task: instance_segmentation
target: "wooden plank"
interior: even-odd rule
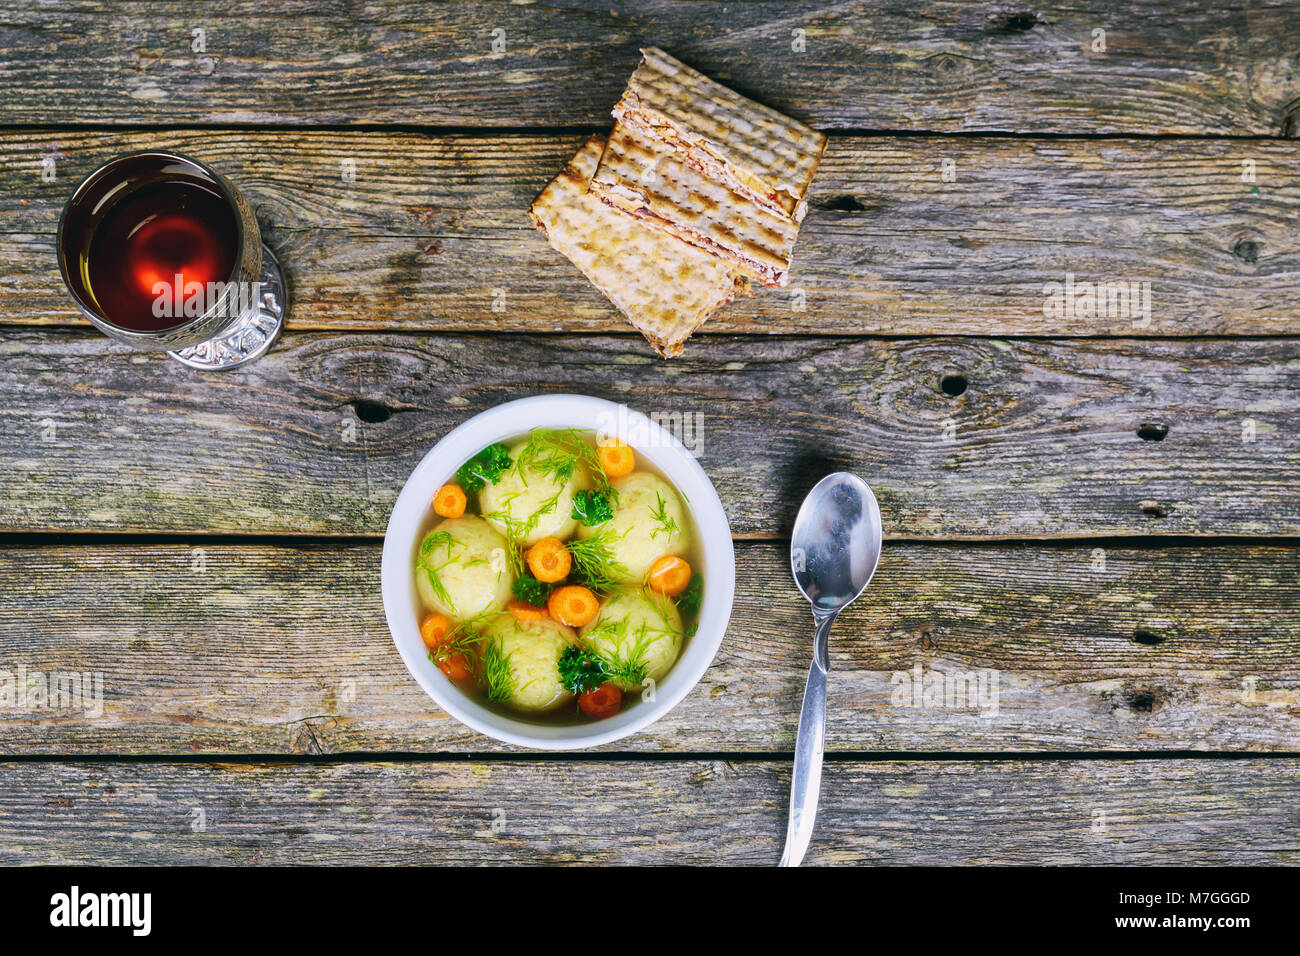
[[[838,3],[616,2],[589,0],[539,5],[221,1],[197,9],[185,2],[109,3],[98,0],[5,4],[0,14],[0,75],[4,76],[3,108],[9,123],[401,123],[511,126],[604,123],[644,45],[659,45],[715,78],[820,127],[847,129],[1268,134],[1289,131],[1300,87],[1293,64],[1300,33],[1292,5],[1276,0],[1233,6],[1170,2],[1006,5],[943,0],[920,7],[902,0]]]
[[[1300,729],[1300,549],[1269,546],[1142,548],[937,546],[890,544],[871,588],[838,622],[833,639],[827,750],[1055,752],[1177,750],[1294,751]],[[391,643],[380,602],[378,545],[282,547],[195,543],[13,546],[0,550],[0,671],[17,674],[99,674],[100,699],[0,708],[0,752],[14,754],[310,754],[513,750],[468,730],[441,711],[409,676]],[[810,653],[810,616],[790,581],[784,546],[743,542],[738,549],[738,587],[731,627],[713,666],[686,700],[654,726],[605,750],[653,752],[791,752]],[[976,688],[955,685],[942,699],[912,693],[918,668],[924,689],[939,675],[976,675]]]
[[[16,764],[5,768],[6,786],[0,790],[0,863],[13,864],[402,864],[567,863],[776,865],[785,833],[788,764],[713,761],[280,764]],[[817,825],[806,864],[1291,864],[1300,862],[1300,803],[1296,760],[1144,760],[1140,761],[834,762],[826,764]]]
[[[546,391],[588,392],[693,425],[687,437],[720,492],[735,534],[783,537],[807,488],[825,472],[844,467],[861,473],[878,492],[887,535],[935,538],[1024,538],[1140,534],[1294,535],[1300,531],[1299,363],[1291,340],[1227,340],[765,339],[704,337],[672,364],[656,359],[639,337],[289,335],[265,358],[231,374],[205,375],[184,369],[162,355],[133,353],[95,333],[11,329],[0,332],[0,394],[6,410],[6,441],[0,445],[0,527],[12,531],[126,531],[346,535],[383,533],[395,497],[416,463],[451,427],[500,402]]]
[[[849,137],[833,141],[816,182],[788,290],[763,290],[720,311],[705,328],[714,332],[818,334],[1289,335],[1299,307],[1300,242],[1293,227],[1300,204],[1300,156],[1286,143],[1234,141],[958,139]],[[0,311],[6,323],[81,323],[58,274],[54,240],[60,210],[75,182],[115,154],[162,146],[190,153],[226,172],[247,191],[288,271],[292,292],[291,328],[627,331],[623,317],[537,234],[524,214],[533,196],[576,150],[582,136],[498,135],[433,137],[411,133],[202,131],[194,132],[45,132],[0,134],[0,253],[10,265],[0,283]],[[1121,282],[1140,299],[1120,298],[1098,310],[1055,309],[1045,290],[1070,274],[1079,283]],[[47,157],[55,157],[55,181],[40,178]]]

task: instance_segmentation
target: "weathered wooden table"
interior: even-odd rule
[[[0,6],[1,166],[0,670],[101,676],[103,709],[11,704],[0,709],[0,862],[213,862],[217,863],[566,861],[775,863],[784,833],[790,758],[810,646],[808,610],[789,582],[784,543],[802,493],[827,469],[854,469],[877,490],[888,538],[878,578],[834,633],[824,802],[808,862],[1297,862],[1300,858],[1300,339],[1295,322],[1300,304],[1300,19],[1294,4],[1132,3],[545,4],[3,2]],[[732,625],[712,669],[669,718],[602,753],[520,754],[472,733],[436,709],[404,670],[385,628],[378,586],[380,539],[395,496],[414,464],[448,428],[501,400],[564,389],[704,416],[703,465],[718,486],[737,536],[738,590]],[[642,45],[653,44],[831,134],[787,291],[764,291],[724,309],[673,363],[659,360],[592,287],[529,227],[527,203],[592,130],[602,129]],[[79,320],[59,280],[53,238],[61,206],[78,180],[112,154],[169,147],[210,162],[246,191],[292,283],[289,328],[270,356],[229,375],[205,375],[113,344]],[[898,691],[920,675],[991,671],[1000,683],[996,714],[949,702],[908,707]],[[1137,298],[1087,307],[1082,283],[1123,283]]]

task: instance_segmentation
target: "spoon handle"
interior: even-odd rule
[[[793,768],[786,846],[779,866],[799,866],[811,839],[819,797],[824,747],[829,633],[836,615],[831,613],[817,618],[813,658],[808,675],[799,722]]]

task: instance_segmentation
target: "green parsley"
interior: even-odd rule
[[[609,680],[610,676],[603,658],[576,646],[569,646],[563,652],[557,666],[562,685],[571,693],[582,694],[593,690]]]
[[[458,484],[467,492],[482,490],[488,483],[497,484],[501,477],[511,466],[511,460],[507,448],[499,442],[487,447],[472,457],[459,468],[456,475]]]
[[[551,585],[541,582],[531,574],[525,573],[515,579],[511,588],[512,593],[515,598],[534,607],[541,607],[545,605],[552,589]]]
[[[599,491],[581,490],[573,495],[572,517],[583,524],[589,526],[599,524],[612,519],[613,511],[608,493]]]
[[[686,588],[679,596],[676,601],[677,609],[684,619],[690,619],[696,617],[699,613],[702,605],[703,593],[703,579],[699,573],[693,573]]]

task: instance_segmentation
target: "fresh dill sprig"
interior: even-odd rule
[[[605,640],[616,643],[622,640],[627,630],[627,619],[624,617],[616,619],[598,619],[584,634],[584,640],[588,645],[595,640]]]
[[[517,682],[510,668],[510,655],[504,650],[504,643],[499,636],[488,641],[483,653],[482,672],[486,695],[490,701],[507,702],[517,691]]]
[[[543,502],[526,520],[517,519],[512,513],[511,506],[519,496],[520,492],[513,492],[503,497],[500,508],[496,511],[480,515],[485,520],[499,522],[505,529],[505,536],[508,541],[507,561],[512,574],[517,577],[524,573],[523,559],[524,541],[536,528],[542,516],[550,513],[556,509],[562,491],[558,491]]]
[[[525,533],[531,533],[536,527],[540,520],[541,516],[552,513],[558,505],[563,489],[556,491],[553,495],[546,499],[534,510],[525,523]]]
[[[658,592],[650,591],[641,591],[641,598],[653,607],[664,626],[660,628],[648,628],[651,632],[680,638],[683,632],[670,624],[671,616],[669,611],[676,611],[675,602],[669,597]]]
[[[627,642],[628,620],[624,617],[613,620],[599,621],[583,635],[589,647],[596,641],[607,642],[611,649],[603,652],[592,652],[591,656],[598,660],[601,669],[609,680],[628,686],[640,685],[645,675],[645,653],[648,648],[649,640],[643,640],[629,648],[625,647]]]
[[[586,538],[573,539],[565,546],[571,555],[576,576],[595,592],[608,591],[619,586],[619,582],[628,576],[628,569],[614,557],[613,542],[627,533],[616,535],[611,528],[605,528]]]
[[[625,593],[653,608],[662,626],[655,626],[652,621],[643,619],[633,631],[626,615],[615,618],[598,619],[583,635],[590,649],[598,642],[607,646],[605,650],[595,652],[610,680],[626,688],[642,686],[647,676],[649,649],[654,642],[664,638],[680,640],[683,634],[669,623],[672,604],[669,599],[632,589]]]
[[[521,551],[523,539],[531,529],[525,527],[525,523],[514,518],[510,512],[510,504],[518,496],[518,492],[507,495],[503,500],[501,508],[493,512],[480,514],[483,519],[490,522],[496,522],[503,526],[507,544],[506,555],[508,567],[513,577],[517,577],[524,573],[523,560]]]
[[[656,490],[656,505],[651,508],[651,516],[657,526],[650,533],[651,540],[656,538],[661,532],[665,534],[670,543],[673,536],[679,532],[679,527],[675,519],[667,513],[666,507],[667,503],[660,492]]]
[[[463,656],[471,673],[479,673],[482,638],[479,628],[490,619],[497,616],[500,612],[496,610],[486,610],[453,626],[434,649],[427,656],[434,665],[456,655]]]
[[[577,428],[555,429],[538,428],[531,431],[527,441],[516,457],[516,466],[525,477],[528,470],[548,476],[560,484],[566,484],[580,467],[585,467],[596,482],[598,490],[606,490],[611,484],[594,446],[583,432]]]
[[[643,621],[631,641],[626,637],[628,619],[624,618],[619,622],[621,626],[619,639],[614,642],[614,649],[603,656],[605,667],[613,681],[627,687],[641,686],[645,679],[647,667],[646,658],[650,644],[655,640],[649,627]]]
[[[445,548],[449,556],[454,540],[449,531],[432,531],[422,541],[418,558],[419,562],[425,563],[436,547],[441,546]]]
[[[421,545],[416,567],[425,572],[431,588],[437,599],[450,611],[454,611],[455,607],[448,591],[441,581],[439,575],[442,569],[457,562],[451,552],[456,543],[451,534],[445,531],[434,531],[427,535]],[[439,563],[435,563],[434,552],[440,545],[445,551],[445,558]]]

